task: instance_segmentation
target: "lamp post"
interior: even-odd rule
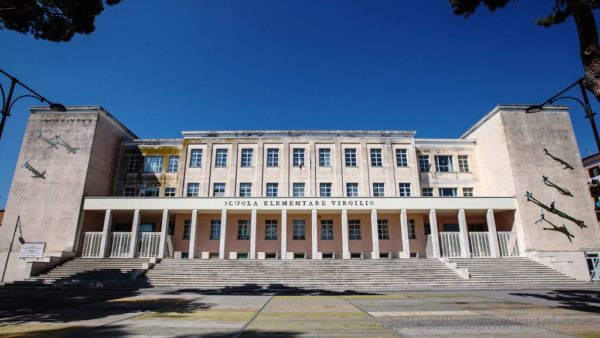
[[[577,102],[581,105],[584,110],[585,114],[585,118],[589,119],[595,139],[598,151],[600,154],[600,138],[594,117],[597,114],[593,112],[591,108],[586,90],[583,84],[583,77],[574,83],[569,86],[547,100],[539,105],[533,105],[529,107],[524,111],[527,113],[536,113],[544,109],[544,105],[552,104],[559,100],[569,99]],[[572,96],[561,96],[566,92],[576,86],[579,86],[583,100],[577,98]]]
[[[7,116],[8,117],[13,106],[18,100],[28,97],[40,100],[43,103],[48,103],[51,110],[62,112],[66,111],[65,106],[59,103],[53,103],[11,75],[0,69],[0,73],[1,73],[10,79],[10,84],[7,94],[0,82],[0,92],[2,96],[2,117],[0,121],[0,140],[1,138]],[[18,96],[13,99],[14,90],[17,84],[25,89],[30,93]]]

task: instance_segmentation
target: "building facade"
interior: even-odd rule
[[[535,114],[526,114],[524,106],[497,106],[457,139],[419,139],[410,131],[185,131],[180,139],[140,139],[101,107],[71,107],[64,113],[32,108],[0,233],[4,246],[0,253],[7,262],[6,280],[20,279],[69,257],[172,257],[182,259],[369,259],[527,256],[583,281],[591,278],[585,254],[600,251],[600,233],[568,113],[564,107],[552,107]],[[19,258],[20,242],[12,241],[12,255],[8,245],[15,226],[20,226],[24,243],[44,243],[42,258]]]

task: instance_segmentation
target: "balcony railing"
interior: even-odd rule
[[[113,232],[112,235],[110,257],[113,258],[126,258],[129,256],[129,252],[131,237],[131,232]]]
[[[161,232],[142,232],[140,240],[140,249],[137,257],[143,258],[158,257]]]
[[[502,232],[498,231],[498,238],[500,253],[501,256],[506,257],[515,256],[519,256],[519,251],[517,243],[516,238],[512,232]]]
[[[100,253],[102,237],[102,232],[85,232],[81,257],[86,258],[96,258],[101,257],[101,251]]]
[[[469,237],[471,253],[471,257],[487,257],[491,256],[491,253],[489,241],[489,232],[469,232]]]
[[[440,248],[442,257],[461,257],[461,253],[460,232],[440,232]]]

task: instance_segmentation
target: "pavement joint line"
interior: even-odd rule
[[[248,322],[232,337],[235,338],[239,338],[243,332],[256,318],[266,307],[274,297],[276,295],[271,295],[267,301],[262,305]]]
[[[353,303],[348,299],[347,299],[342,296],[339,297],[341,298],[352,306],[354,307],[363,313],[372,318],[381,324],[383,328],[388,329],[386,330],[390,331],[397,336],[401,337],[401,335],[395,330],[393,330],[384,325],[383,324],[380,319],[377,318],[373,316],[368,312],[364,310],[360,307]]]

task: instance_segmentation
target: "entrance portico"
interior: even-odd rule
[[[339,259],[362,258],[455,257],[493,257],[518,255],[518,249],[512,225],[514,209],[512,198],[478,198],[458,199],[431,198],[341,199],[271,199],[261,198],[240,200],[236,199],[184,198],[86,198],[84,205],[83,243],[81,253],[82,257],[170,257],[236,259],[304,258],[319,259],[335,258]],[[313,205],[312,209],[303,208],[307,201]],[[173,233],[168,232],[171,223]]]

